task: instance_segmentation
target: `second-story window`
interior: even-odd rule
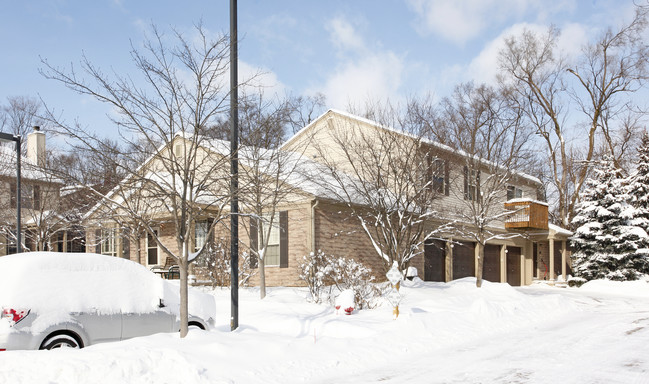
[[[41,190],[39,185],[35,185],[23,184],[21,187],[21,207],[27,209],[41,209]],[[9,186],[10,190],[10,200],[11,208],[16,208],[17,201],[16,196],[16,183],[11,182]]]
[[[507,200],[518,199],[516,198],[521,198],[523,197],[523,193],[522,189],[514,186],[507,186]]]
[[[431,167],[431,179],[433,191],[443,194],[445,193],[446,179],[446,161],[442,159],[437,158],[432,160]]]
[[[34,185],[32,191],[33,209],[40,210],[42,209],[41,204],[41,189],[39,185]]]
[[[480,193],[480,187],[479,189],[480,181],[480,171],[469,169],[466,165],[464,168],[464,200],[476,201]]]

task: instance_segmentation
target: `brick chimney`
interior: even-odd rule
[[[32,163],[36,164],[40,167],[45,167],[46,160],[45,151],[45,134],[41,132],[39,126],[34,126],[33,131],[27,135],[27,157]]]

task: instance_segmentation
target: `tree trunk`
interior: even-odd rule
[[[187,335],[188,331],[188,271],[187,250],[188,244],[184,242],[183,247],[183,257],[179,261],[180,285],[180,337],[183,338]]]
[[[475,245],[478,247],[478,260],[476,274],[476,287],[480,288],[482,285],[483,276],[484,260],[484,245],[479,242]]]
[[[259,259],[259,263],[260,285],[260,299],[264,299],[266,295],[265,271],[265,258],[261,257]]]

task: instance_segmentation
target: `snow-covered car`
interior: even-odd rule
[[[31,252],[0,257],[0,306],[2,313],[0,320],[0,351],[24,349],[50,349],[62,347],[80,348],[102,342],[116,341],[163,332],[178,332],[180,328],[180,305],[179,286],[156,275],[143,266],[129,260],[95,254],[74,253]],[[213,328],[216,310],[214,297],[190,288],[189,297],[189,326],[204,329]]]

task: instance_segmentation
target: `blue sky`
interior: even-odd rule
[[[249,73],[260,67],[265,73],[263,81],[277,91],[299,95],[320,92],[327,96],[327,107],[344,109],[348,103],[363,104],[367,99],[400,101],[408,96],[426,94],[442,97],[448,95],[453,86],[462,81],[491,82],[496,71],[496,55],[503,37],[526,28],[541,29],[553,24],[562,29],[561,47],[567,52],[576,52],[582,43],[608,25],[614,26],[630,19],[633,11],[633,1],[521,0],[356,0],[303,1],[293,0],[240,0],[238,11],[240,72]],[[105,117],[108,107],[73,93],[54,81],[44,79],[38,72],[41,57],[54,65],[77,63],[83,54],[107,72],[113,69],[123,74],[133,70],[129,54],[131,41],[137,46],[143,39],[148,26],[153,23],[163,29],[172,27],[189,32],[193,24],[202,20],[204,27],[214,33],[228,33],[229,1],[186,0],[182,1],[78,0],[28,1],[0,0],[0,34],[4,51],[0,60],[0,103],[5,103],[8,96],[32,96],[41,98],[68,119],[79,118],[80,122],[110,135],[112,127]]]

